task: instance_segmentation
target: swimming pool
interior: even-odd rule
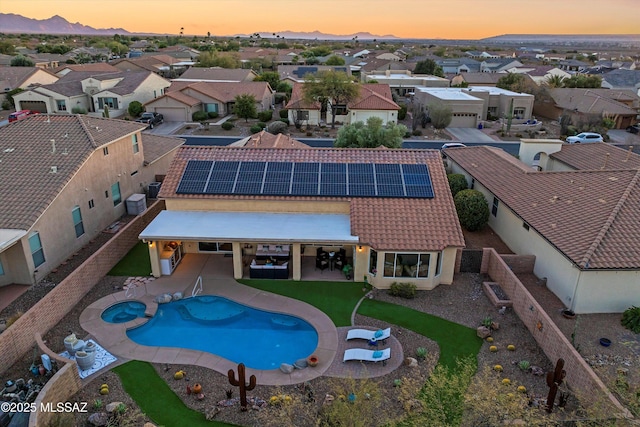
[[[155,316],[145,324],[127,331],[127,336],[133,341],[141,345],[184,348],[208,352],[238,363],[244,363],[247,367],[263,370],[277,369],[283,363],[293,364],[297,359],[306,358],[314,352],[318,344],[318,333],[309,323],[298,317],[256,309],[222,297],[208,295],[195,297],[160,305]]]
[[[136,318],[145,316],[146,306],[144,303],[137,301],[126,301],[115,304],[103,311],[101,316],[104,321],[111,323],[124,323],[136,319]]]

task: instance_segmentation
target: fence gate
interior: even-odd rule
[[[473,273],[480,273],[481,265],[482,261],[483,251],[474,249],[463,249],[462,252],[460,268],[460,272]]]

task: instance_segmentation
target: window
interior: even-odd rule
[[[526,231],[529,231],[530,227],[526,222],[524,222],[523,221],[522,226]]]
[[[0,276],[1,276],[5,274],[4,271],[3,264],[2,266],[2,262],[0,259]]]
[[[471,182],[470,189],[474,189],[475,183],[475,179],[473,178],[472,177]]]
[[[429,270],[430,254],[426,253],[385,253],[384,266],[384,277],[400,277],[427,278],[429,275]]]
[[[369,269],[369,273],[373,274],[375,276],[377,272],[377,251],[371,249],[370,252]]]
[[[333,114],[336,115],[346,115],[347,113],[347,106],[345,105],[337,105],[333,107],[335,113]]]
[[[81,236],[85,233],[83,223],[80,207],[79,206],[75,206],[72,211],[72,216],[74,224],[76,234],[76,238]]]
[[[56,100],[56,107],[58,111],[66,111],[67,109],[66,104],[66,100]]]
[[[198,247],[200,252],[233,252],[232,243],[217,242],[198,242]],[[270,246],[266,244],[267,248]]]
[[[109,97],[101,97],[103,98],[98,98],[99,109],[104,109],[105,106],[109,107],[109,109],[118,109],[118,102],[117,98]]]
[[[297,110],[296,113],[297,120],[302,121],[308,121],[309,119],[309,111]]]
[[[44,253],[41,242],[38,232],[34,232],[29,238],[29,244],[31,252],[35,267],[42,265],[45,261]]]
[[[219,111],[219,107],[217,103],[209,103],[205,104],[205,112],[210,113],[208,112],[213,112],[218,113]]]
[[[121,203],[122,200],[120,191],[120,187],[119,182],[116,182],[116,183],[112,185],[111,190],[112,195],[113,205],[116,206]]]
[[[495,218],[497,215],[497,214],[499,203],[498,199],[495,196],[493,199],[492,214]]]
[[[88,203],[89,209],[90,209],[94,208],[95,204],[94,205],[94,201],[92,198],[91,201],[90,199]]]
[[[521,107],[519,108],[514,108],[513,113],[516,118],[520,118],[524,117],[525,112],[525,108],[521,108]]]
[[[136,171],[131,172],[130,176],[134,176],[138,174],[138,173],[137,169]]]
[[[442,252],[438,252],[437,256],[436,271],[435,275],[438,276],[441,274],[442,266]]]
[[[104,147],[103,150],[103,155],[105,155],[105,156],[109,154],[109,152],[108,147]]]
[[[137,134],[133,134],[135,135],[132,135],[132,140],[133,152],[134,154],[139,152],[139,145],[138,138]]]

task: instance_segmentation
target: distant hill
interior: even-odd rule
[[[0,29],[5,33],[47,34],[96,35],[111,35],[118,34],[125,35],[131,33],[121,28],[98,29],[78,23],[71,23],[62,17],[56,15],[50,18],[42,20],[27,18],[20,15],[0,13]]]
[[[357,37],[357,40],[365,41],[366,40],[379,40],[398,39],[398,37],[391,35],[375,35],[368,32],[361,32],[345,35],[341,35],[329,34],[318,31],[308,32],[296,32],[287,30],[287,31],[278,32],[274,34],[269,32],[257,32],[261,37],[267,39],[273,39],[277,36],[283,37],[286,39],[301,39],[336,40],[351,40]],[[248,37],[252,34],[237,34],[233,36]]]

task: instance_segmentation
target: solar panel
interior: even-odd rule
[[[236,182],[234,189],[234,194],[256,195],[261,193],[262,183],[261,181],[256,182],[256,181],[248,181],[244,182]]]
[[[346,183],[321,183],[320,188],[319,195],[326,196],[347,196],[347,188]]]
[[[206,194],[233,194],[234,181],[209,181],[205,191]]]
[[[268,162],[267,165],[267,173],[272,172],[286,172],[290,173],[291,172],[293,167],[293,163],[291,162]]]
[[[404,187],[401,185],[393,185],[377,184],[377,195],[380,197],[405,197]]]
[[[224,170],[225,170],[232,171],[230,170],[236,171],[240,163],[239,161],[216,161],[213,166],[213,171]]]
[[[193,160],[189,160],[185,169],[185,171],[194,170],[210,170],[214,162],[212,161]]]
[[[265,182],[263,187],[262,194],[269,195],[290,195],[290,182]]]
[[[265,162],[242,162],[240,165],[240,173],[247,172],[264,172],[265,167],[267,163]]]
[[[421,186],[407,185],[406,187],[405,185],[407,197],[424,198],[433,198],[433,193],[431,187],[425,186]]]
[[[308,183],[294,183],[293,182],[290,195],[304,195],[309,196],[314,195],[318,195],[318,184]]]
[[[178,186],[176,192],[180,194],[202,194],[204,189],[206,185],[206,181],[181,181]]]

